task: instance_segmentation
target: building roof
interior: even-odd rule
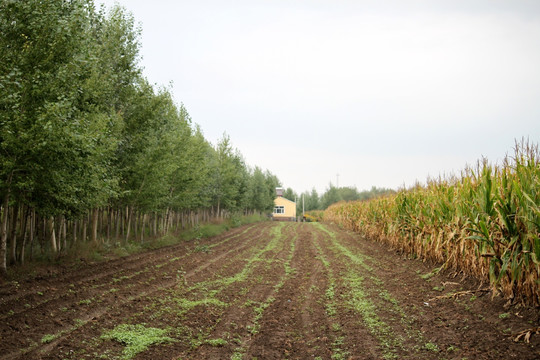
[[[273,200],[275,201],[279,199],[280,200],[284,200],[293,204],[297,204],[295,202],[285,198],[281,196],[279,196]]]

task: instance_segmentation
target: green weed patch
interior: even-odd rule
[[[168,330],[149,327],[146,327],[142,324],[131,325],[129,324],[122,324],[117,326],[113,329],[106,332],[101,336],[101,339],[106,340],[113,340],[123,344],[125,347],[123,351],[122,359],[131,359],[140,353],[148,349],[152,345],[172,342],[175,340],[167,336]]]

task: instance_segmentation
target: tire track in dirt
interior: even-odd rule
[[[145,272],[136,276],[125,276],[124,287],[120,290],[118,284],[110,282],[102,284],[111,287],[103,292],[96,289],[96,285],[83,287],[77,296],[61,296],[28,308],[26,313],[15,315],[10,317],[0,325],[0,332],[2,339],[8,342],[12,347],[20,349],[28,348],[33,350],[43,346],[39,344],[42,337],[46,334],[61,334],[51,343],[55,344],[72,332],[87,324],[90,320],[94,322],[117,306],[128,303],[149,295],[163,287],[170,287],[182,280],[175,276],[180,265],[175,261],[171,262],[171,252],[160,251],[156,254],[150,251],[144,258]],[[208,244],[213,247],[212,251],[223,252],[213,261],[207,261],[205,256],[201,253],[193,255],[194,244],[181,244],[168,249],[183,253],[177,259],[186,259],[186,253],[190,255],[189,260],[181,264],[184,271],[184,280],[193,276],[201,269],[205,269],[225,256],[233,252],[249,251],[262,232],[259,226],[255,231],[253,226],[238,230],[248,236],[247,241],[228,243],[237,237],[237,232],[231,233],[225,238],[221,237],[198,242]],[[88,294],[95,294],[89,303],[81,303],[81,293]],[[8,358],[17,358],[19,350],[11,353]],[[25,337],[20,337],[18,333],[25,333]],[[145,277],[146,282],[141,281],[140,277]],[[133,272],[137,268],[127,268]]]

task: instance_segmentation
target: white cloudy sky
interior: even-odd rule
[[[250,165],[257,165],[276,174],[285,186],[300,192],[313,188],[323,192],[330,182],[344,186],[355,186],[360,190],[373,186],[396,188],[442,174],[455,173],[484,156],[495,162],[511,152],[516,139],[527,138],[537,144],[540,139],[540,1],[501,0],[395,1],[329,0],[178,0],[96,0],[109,6],[117,2],[132,12],[142,28],[142,64],[147,78],[154,83],[165,85],[172,81],[175,101],[184,103],[193,120],[201,126],[207,139],[215,144],[225,131]]]

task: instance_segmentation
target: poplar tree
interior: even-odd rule
[[[92,34],[94,15],[92,2],[82,0],[76,1],[49,0],[45,1],[3,1],[0,6],[0,25],[2,56],[0,60],[0,129],[2,160],[0,174],[2,180],[3,220],[9,212],[10,198],[15,201],[31,205],[42,216],[48,218],[51,231],[52,248],[55,252],[53,217],[60,214],[76,214],[93,205],[95,201],[106,197],[101,191],[107,192],[108,172],[107,166],[110,154],[115,142],[108,135],[115,126],[107,116],[92,106],[83,106],[85,94],[93,92],[89,82],[96,72]],[[0,256],[0,269],[5,272],[6,222],[2,221]]]
[[[249,201],[247,207],[260,212],[271,211],[274,206],[273,202],[274,198],[273,198],[268,190],[264,172],[257,165],[253,171],[251,178],[249,189],[248,197]]]

